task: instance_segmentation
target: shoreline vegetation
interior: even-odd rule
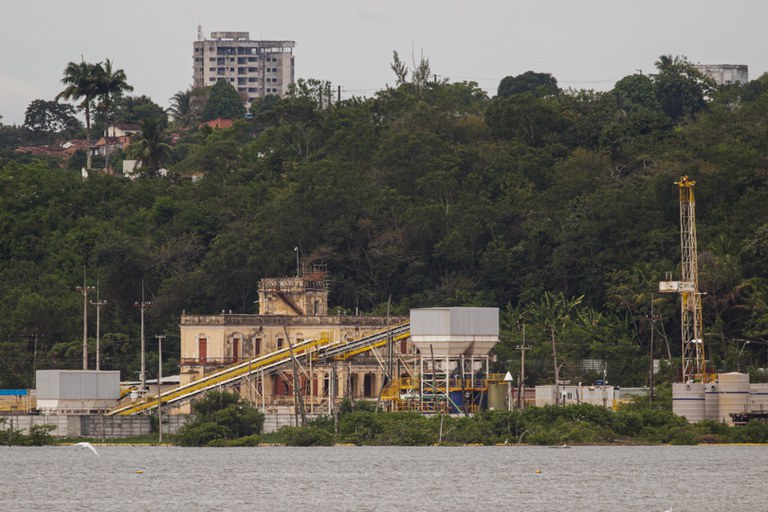
[[[757,422],[733,426],[710,420],[689,424],[685,418],[672,414],[670,403],[657,403],[653,409],[642,399],[638,399],[615,411],[589,404],[539,407],[531,406],[523,410],[485,410],[471,416],[427,415],[410,412],[377,412],[374,403],[344,401],[339,408],[337,418],[322,416],[308,422],[306,426],[284,427],[273,433],[262,433],[264,415],[233,392],[211,392],[205,397],[193,403],[193,416],[177,434],[167,436],[162,446],[211,447],[324,446],[622,446],[727,444],[758,445],[768,443],[768,424]],[[73,443],[87,440],[94,444],[159,446],[153,435],[100,442],[96,439],[55,439],[49,434],[53,427],[37,424],[30,433],[0,431],[0,445],[36,446]]]

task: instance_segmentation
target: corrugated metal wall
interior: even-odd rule
[[[120,391],[120,371],[64,370],[36,370],[36,384],[38,400],[53,400],[68,399],[83,400],[94,399],[98,400],[111,399],[118,399]]]
[[[411,336],[499,336],[499,308],[462,307],[448,307],[446,308],[432,308],[412,309],[410,313]]]

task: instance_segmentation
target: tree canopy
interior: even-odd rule
[[[228,119],[235,119],[242,118],[246,112],[242,99],[235,88],[228,82],[224,80],[219,80],[212,86],[202,117],[202,121],[208,121],[219,118]]]
[[[404,82],[368,97],[328,102],[326,81],[308,81],[292,97],[264,99],[254,106],[252,121],[239,117],[230,129],[190,128],[171,146],[164,146],[151,169],[161,164],[170,171],[165,179],[150,173],[134,181],[99,175],[87,179],[27,154],[0,152],[0,353],[4,354],[0,385],[20,388],[30,382],[33,364],[75,368],[80,363],[82,295],[75,292],[85,265],[108,303],[101,313],[103,366],[133,373],[138,367],[139,316],[131,305],[140,298],[142,281],[154,306],[147,311],[147,328],[154,332],[176,332],[179,313],[253,312],[259,278],[293,274],[297,245],[304,261],[326,263],[333,278],[330,301],[334,311],[383,312],[391,295],[393,314],[407,314],[411,307],[465,305],[501,307],[503,328],[496,370],[518,370],[519,353],[513,348],[523,340],[532,346],[526,370],[531,384],[553,382],[556,367],[561,379],[595,379],[596,371],[582,360],[606,361],[609,381],[623,386],[645,383],[651,329],[657,338],[653,356],[675,363],[680,352],[678,298],[658,295],[658,281],[679,267],[679,217],[675,181],[686,174],[697,181],[700,281],[704,293],[705,337],[712,366],[722,370],[751,368],[756,378],[768,352],[760,341],[768,338],[768,179],[764,171],[768,98],[765,76],[747,84],[706,90],[703,108],[689,106],[686,90],[666,89],[667,77],[630,75],[605,92],[567,90],[541,96],[528,91],[490,98],[474,84],[429,80],[416,88],[409,73]],[[160,120],[155,129],[146,126],[142,136],[169,145]],[[13,147],[25,133],[0,131],[0,144]],[[541,314],[555,303],[567,305],[555,323]],[[683,108],[675,118],[661,99],[676,96]],[[651,303],[660,320],[649,323]],[[554,331],[557,365],[552,359]]]
[[[498,87],[497,96],[506,97],[516,94],[529,93],[537,97],[554,96],[560,91],[556,78],[550,74],[531,71],[528,71],[516,76],[508,76],[502,79]]]

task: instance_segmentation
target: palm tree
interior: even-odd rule
[[[124,92],[128,92],[133,91],[133,87],[126,83],[127,78],[123,69],[113,70],[113,64],[110,59],[106,59],[103,66],[99,65],[101,70],[98,76],[98,85],[101,101],[99,108],[103,110],[105,117],[104,137],[107,139],[109,135],[108,130],[111,120],[111,116],[115,98],[120,96]],[[109,169],[109,150],[107,145],[105,156],[105,168]]]
[[[112,70],[113,63],[110,59],[106,59],[102,67],[102,72],[99,77],[99,87],[101,100],[100,107],[104,112],[106,121],[104,137],[108,137],[108,127],[111,123],[111,116],[114,105],[114,100],[125,92],[129,92],[135,89],[126,82],[127,77],[123,69]]]
[[[191,126],[193,117],[192,104],[192,89],[188,89],[184,91],[178,91],[171,99],[171,106],[168,111],[171,115],[178,128],[183,129],[189,128]]]
[[[561,292],[557,294],[545,292],[542,300],[538,303],[529,304],[526,313],[529,320],[539,324],[544,332],[549,331],[552,353],[555,384],[555,404],[560,405],[560,370],[562,363],[558,364],[557,347],[557,339],[564,337],[567,324],[572,320],[571,315],[577,312],[576,308],[582,303],[583,295],[576,298],[568,298]]]
[[[140,121],[141,133],[141,137],[135,142],[128,146],[127,153],[129,157],[140,161],[141,165],[146,168],[149,173],[153,174],[157,172],[162,162],[170,157],[172,150],[171,146],[163,141],[164,136],[162,127],[160,121],[156,118],[147,118]]]
[[[66,87],[63,91],[58,94],[55,99],[76,100],[83,99],[78,107],[84,111],[86,120],[86,139],[88,143],[87,160],[87,169],[91,168],[90,136],[91,118],[91,111],[94,99],[99,96],[100,92],[99,85],[99,78],[103,71],[100,62],[94,65],[81,60],[81,63],[70,62],[64,70],[64,76],[61,81]]]

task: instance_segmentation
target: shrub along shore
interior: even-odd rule
[[[263,434],[264,415],[234,393],[212,392],[193,404],[193,416],[177,435],[163,436],[166,444],[185,446],[214,446],[223,447],[277,445],[296,446],[331,446],[339,444],[362,446],[408,446],[513,445],[678,445],[768,442],[768,424],[753,422],[746,425],[730,426],[710,420],[690,425],[685,418],[674,415],[666,403],[658,404],[653,408],[639,399],[615,411],[589,404],[537,407],[531,406],[521,410],[490,410],[471,415],[425,415],[411,412],[395,413],[377,411],[373,402],[343,402],[336,417],[323,416],[310,421],[306,426],[285,427],[274,433]],[[74,442],[72,439],[58,440],[49,435],[48,425],[36,425],[30,433],[0,430],[0,445],[19,445],[36,446]],[[151,444],[155,441],[150,435],[139,439],[111,440],[109,444]]]
[[[415,413],[390,413],[377,411],[373,402],[342,402],[336,418],[325,416],[312,420],[306,426],[281,428],[277,433],[262,434],[263,415],[236,395],[227,393],[210,393],[193,405],[193,417],[172,441],[182,446],[256,446],[264,444],[284,444],[290,446],[330,446],[336,444],[379,446],[479,445],[518,444],[538,445],[661,444],[734,443],[768,443],[768,425],[759,423],[731,427],[711,420],[689,425],[686,419],[671,413],[671,395],[661,390],[659,402],[652,407],[645,400],[640,398],[616,411],[588,404],[559,406],[529,407],[522,410],[505,410],[483,411],[470,416],[426,415]]]

